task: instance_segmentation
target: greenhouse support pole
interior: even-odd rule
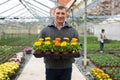
[[[87,62],[87,0],[84,0],[85,5],[85,9],[84,20],[84,69],[86,72]]]
[[[73,8],[71,9],[72,15],[72,24],[74,27],[74,19]]]

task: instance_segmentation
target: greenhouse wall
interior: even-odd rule
[[[101,24],[97,25],[94,25],[94,35],[97,36],[98,36],[101,30],[101,29],[105,29],[106,36],[108,39],[115,40],[120,40],[120,34],[119,36],[120,32],[120,23],[118,22],[110,22],[108,23]]]

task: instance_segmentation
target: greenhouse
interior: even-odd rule
[[[0,80],[53,80],[53,76],[57,76],[55,80],[120,80],[120,22],[120,0],[1,0],[0,3]],[[70,68],[72,71],[64,74],[59,70],[65,70]],[[65,79],[68,75],[71,79]],[[47,69],[48,71],[52,70],[51,73],[47,73]],[[59,75],[55,73],[55,72],[59,73]]]

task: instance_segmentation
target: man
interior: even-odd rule
[[[73,38],[77,38],[78,40],[79,41],[80,41],[79,38],[78,32],[71,26],[65,21],[65,20],[67,16],[66,8],[62,6],[59,6],[55,8],[54,13],[54,22],[46,27],[44,28],[43,29],[40,33],[39,38],[41,37],[44,38],[49,36],[50,37],[53,39],[56,39],[54,38],[58,37],[62,39],[65,37],[67,37],[71,39]],[[46,80],[71,80],[72,66],[73,61],[74,63],[74,59],[72,58],[62,59],[64,58],[56,59],[44,57],[44,59],[46,70]]]
[[[100,45],[100,53],[103,53],[104,43],[104,39],[106,38],[105,35],[105,30],[103,29],[101,29],[101,32],[98,39],[99,39]]]

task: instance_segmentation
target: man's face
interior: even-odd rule
[[[66,10],[64,9],[57,9],[59,8],[55,9],[55,11],[54,15],[56,23],[61,24],[63,24],[65,20],[66,16]]]

